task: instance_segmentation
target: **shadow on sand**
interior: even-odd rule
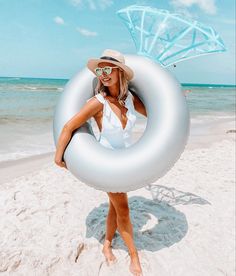
[[[159,185],[149,185],[147,188],[151,193],[153,200],[148,199],[140,196],[134,196],[129,198],[129,204],[131,220],[133,225],[134,233],[134,239],[138,250],[157,251],[163,248],[168,247],[180,241],[186,234],[188,230],[188,224],[185,215],[174,207],[175,205],[182,204],[186,205],[189,204],[210,204],[209,202],[200,197],[190,193],[179,191],[174,188],[170,188]],[[94,237],[101,243],[103,243],[105,235],[105,226],[108,209],[108,203],[103,203],[98,207],[93,209],[88,215],[86,219],[86,238]],[[127,250],[125,245],[118,232],[116,232],[113,242],[113,248]]]

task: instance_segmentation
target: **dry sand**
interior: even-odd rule
[[[224,133],[219,141],[213,141],[211,137],[198,147],[194,146],[194,139],[190,140],[185,151],[172,169],[161,179],[152,185],[136,191],[128,193],[136,244],[139,251],[144,276],[200,276],[235,275],[235,141],[235,133]],[[67,170],[56,167],[53,162],[53,154],[43,156],[33,157],[18,161],[1,163],[0,208],[0,275],[42,276],[46,275],[61,276],[96,276],[123,276],[130,275],[128,270],[129,258],[127,251],[118,233],[114,240],[114,252],[118,259],[117,263],[108,267],[101,252],[105,231],[105,221],[108,205],[107,193],[90,188],[73,177]]]

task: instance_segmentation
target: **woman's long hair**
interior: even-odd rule
[[[117,100],[118,98],[118,102],[123,106],[125,105],[125,100],[128,94],[128,81],[125,76],[124,71],[120,70],[119,71],[119,84],[120,90]],[[97,77],[98,82],[95,88],[95,95],[100,93],[104,96],[108,95],[109,93],[109,91],[107,87],[103,85],[101,81]]]

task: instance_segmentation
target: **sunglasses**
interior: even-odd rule
[[[115,67],[107,66],[102,68],[100,67],[95,68],[95,70],[94,70],[96,75],[99,77],[100,76],[103,74],[104,71],[105,75],[107,75],[111,74],[113,69],[115,68],[119,68],[120,67]]]

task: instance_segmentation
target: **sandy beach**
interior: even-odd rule
[[[139,253],[143,270],[143,275],[152,276],[160,275],[165,276],[211,276],[224,275],[233,276],[235,272],[235,135],[231,130],[235,129],[235,122],[222,121],[221,127],[218,123],[217,132],[211,127],[209,134],[203,130],[190,136],[186,149],[174,167],[161,179],[149,186],[128,194],[132,221],[134,228],[135,240]],[[128,253],[118,233],[117,233],[113,244],[114,252],[118,259],[117,263],[111,266],[107,265],[101,252],[105,231],[105,222],[108,206],[108,199],[106,193],[91,188],[80,182],[66,170],[58,168],[53,162],[53,152],[43,155],[25,158],[18,160],[1,162],[0,207],[1,220],[0,225],[0,269],[1,275],[32,275],[39,276],[50,275],[91,276],[130,275],[128,270],[129,260]]]

